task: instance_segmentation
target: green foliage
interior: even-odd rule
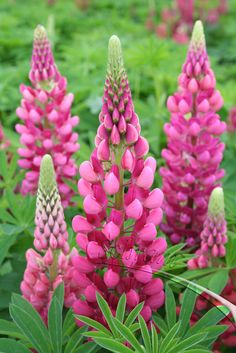
[[[225,331],[228,326],[217,326],[217,323],[221,321],[225,316],[224,311],[216,307],[213,308],[207,313],[194,325],[190,327],[190,322],[196,299],[198,294],[194,292],[189,288],[185,290],[181,307],[180,314],[177,321],[175,313],[176,313],[176,303],[174,295],[168,284],[166,290],[167,299],[165,305],[166,316],[164,320],[159,314],[154,314],[153,320],[161,332],[158,335],[154,323],[149,330],[143,318],[139,314],[141,309],[136,310],[137,307],[132,310],[132,323],[138,320],[137,328],[139,332],[135,333],[133,329],[134,325],[128,322],[128,317],[125,321],[123,314],[121,320],[121,315],[124,311],[125,305],[125,296],[121,297],[118,305],[118,309],[115,317],[112,315],[107,303],[98,293],[97,300],[100,308],[105,318],[110,331],[102,325],[93,319],[78,315],[75,317],[95,330],[83,333],[84,337],[91,337],[100,346],[112,352],[123,353],[129,353],[133,352],[142,353],[169,353],[173,352],[177,353],[184,352],[211,352],[212,345],[219,335]],[[125,345],[125,341],[129,343],[129,346]]]
[[[91,353],[95,351],[96,347],[94,343],[90,342],[88,343],[84,342],[82,334],[86,331],[86,327],[78,329],[75,324],[72,311],[68,311],[63,323],[63,312],[62,312],[64,297],[64,287],[61,283],[56,289],[53,294],[49,309],[48,329],[47,327],[31,304],[19,295],[13,294],[10,306],[10,312],[13,322],[11,322],[4,320],[0,320],[0,334],[12,338],[0,338],[0,351],[3,353],[29,353],[31,348],[40,353],[78,353],[87,352]]]

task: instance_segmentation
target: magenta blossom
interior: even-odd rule
[[[228,10],[227,5],[227,0],[217,0],[211,5],[209,0],[201,1],[201,5],[199,7],[199,2],[196,0],[172,0],[172,7],[164,8],[161,14],[162,21],[156,28],[156,32],[159,37],[163,37],[172,36],[173,40],[178,43],[181,44],[187,43],[192,29],[193,24],[195,19],[200,19],[205,22],[211,24],[217,23],[221,14],[225,14]]]
[[[65,305],[70,307],[79,293],[78,284],[71,261],[72,257],[77,255],[75,249],[69,257],[69,246],[67,241],[68,235],[62,206],[55,179],[55,174],[51,157],[49,155],[45,155],[42,160],[41,165],[37,198],[35,222],[36,224],[34,245],[37,251],[29,249],[26,254],[27,265],[21,285],[21,290],[23,295],[35,308],[46,322],[48,310],[53,291],[57,287],[59,283],[64,282],[65,286]]]
[[[232,107],[230,110],[228,118],[228,131],[231,132],[235,132],[236,130],[236,107]]]
[[[79,170],[81,178],[78,183],[79,194],[84,197],[83,205],[86,216],[77,215],[73,220],[72,225],[74,230],[77,234],[77,244],[85,254],[73,258],[73,264],[80,274],[84,295],[73,304],[75,313],[92,317],[105,324],[104,318],[96,302],[96,292],[101,293],[108,302],[113,313],[115,313],[119,298],[122,293],[126,293],[127,303],[128,311],[144,300],[145,304],[141,314],[146,321],[150,320],[152,312],[157,310],[164,302],[163,282],[159,279],[152,276],[164,265],[164,254],[167,245],[165,239],[157,237],[157,228],[162,219],[162,210],[163,192],[159,189],[150,190],[153,183],[156,163],[153,157],[143,158],[148,153],[149,145],[145,138],[140,135],[140,126],[138,117],[135,113],[128,81],[123,62],[120,41],[116,36],[112,36],[109,42],[109,56],[107,74],[105,84],[102,109],[99,117],[100,123],[95,140],[96,147],[91,156],[90,160],[82,163]]]
[[[205,220],[203,229],[200,235],[201,240],[201,244],[200,248],[196,253],[197,257],[189,261],[188,265],[190,269],[197,268],[204,268],[210,265],[216,265],[218,261],[218,258],[224,257],[226,253],[225,245],[227,241],[227,224],[225,219],[224,208],[224,201],[223,188],[217,187],[212,191],[209,202],[207,218]]]
[[[35,193],[37,189],[40,165],[43,155],[49,153],[53,158],[58,186],[62,197],[63,205],[67,206],[73,193],[69,186],[65,182],[66,178],[70,180],[77,174],[77,168],[72,156],[79,148],[78,139],[78,134],[73,132],[73,128],[78,125],[79,119],[77,116],[71,117],[71,106],[73,99],[73,93],[66,94],[66,88],[67,84],[66,80],[59,72],[56,67],[50,45],[45,30],[42,26],[37,26],[34,36],[34,42],[30,73],[29,77],[33,87],[29,87],[22,84],[20,87],[20,91],[23,97],[21,107],[17,108],[16,113],[23,123],[22,125],[16,124],[16,130],[21,135],[20,142],[25,147],[17,149],[21,158],[18,162],[19,166],[27,170],[21,189],[22,194]]]
[[[189,247],[199,243],[203,224],[206,217],[209,197],[213,189],[219,184],[224,174],[224,169],[218,169],[223,156],[224,146],[219,137],[226,130],[226,124],[220,120],[220,116],[216,112],[222,107],[223,101],[219,91],[215,89],[216,81],[207,56],[202,23],[198,20],[195,25],[186,61],[183,66],[183,70],[179,78],[179,90],[167,99],[167,107],[171,115],[171,122],[164,125],[164,130],[167,136],[168,146],[162,151],[162,155],[167,165],[159,170],[163,180],[163,191],[165,195],[164,209],[166,214],[166,224],[163,224],[163,231],[170,236],[173,243],[177,243],[182,240],[186,240]]]

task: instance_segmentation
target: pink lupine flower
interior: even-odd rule
[[[48,310],[53,291],[57,287],[59,283],[64,282],[65,286],[65,305],[70,307],[76,298],[79,291],[78,281],[73,267],[71,261],[72,258],[77,256],[77,251],[73,250],[69,257],[68,233],[67,233],[63,210],[60,199],[55,178],[55,174],[51,157],[45,154],[41,162],[39,182],[37,198],[35,224],[36,222],[34,246],[37,251],[29,249],[26,254],[27,265],[21,285],[21,290],[23,295],[35,308],[46,322]]]
[[[171,36],[174,41],[180,44],[184,44],[188,42],[191,32],[193,24],[195,19],[200,19],[205,22],[211,24],[217,23],[221,14],[225,14],[227,11],[227,0],[221,0],[215,1],[214,5],[209,4],[210,1],[205,0],[201,2],[201,6],[199,6],[198,1],[194,0],[173,0],[171,8],[164,8],[161,14],[162,22],[156,26],[156,35],[162,38],[169,36]]]
[[[216,265],[217,259],[225,256],[226,252],[225,245],[227,241],[227,224],[225,220],[224,209],[224,202],[223,189],[217,186],[212,192],[210,197],[207,217],[204,223],[203,229],[200,235],[201,240],[201,244],[200,248],[196,253],[197,257],[189,261],[188,265],[190,269],[195,268],[204,268],[210,265]]]
[[[219,91],[215,89],[216,81],[207,56],[202,23],[198,20],[195,25],[186,61],[179,79],[179,90],[167,99],[167,107],[171,115],[171,122],[164,125],[164,130],[167,136],[168,146],[162,151],[162,155],[166,162],[166,166],[160,169],[160,173],[163,179],[163,191],[166,197],[164,207],[166,215],[166,224],[163,224],[163,231],[167,233],[175,244],[184,238],[189,246],[199,243],[203,224],[206,217],[208,202],[211,192],[220,182],[225,173],[219,166],[223,156],[224,145],[220,140],[220,135],[226,130],[226,124],[220,120],[220,116],[216,112],[222,107],[223,101]]]
[[[146,321],[150,320],[152,311],[158,309],[164,303],[164,294],[162,280],[153,278],[153,274],[164,265],[163,255],[167,245],[165,239],[157,237],[157,232],[156,228],[162,220],[162,210],[163,192],[159,189],[150,190],[154,179],[156,163],[152,157],[144,158],[148,151],[148,143],[145,138],[140,135],[140,126],[138,117],[134,110],[131,94],[126,73],[124,69],[120,41],[116,36],[112,36],[109,42],[109,56],[102,108],[99,117],[100,123],[95,140],[96,147],[91,156],[90,161],[83,162],[80,166],[80,174],[81,178],[78,184],[79,193],[84,197],[84,209],[86,217],[78,215],[73,218],[72,226],[77,235],[77,244],[87,255],[74,257],[73,261],[76,271],[85,277],[88,283],[82,291],[83,296],[73,303],[75,313],[92,317],[104,324],[104,319],[96,303],[96,291],[103,295],[110,305],[112,312],[115,312],[119,297],[122,293],[126,294],[128,311],[140,302],[144,301],[145,305],[141,313]]]
[[[78,139],[78,134],[72,131],[78,125],[79,119],[77,116],[71,117],[71,105],[73,101],[73,94],[66,92],[67,83],[65,77],[61,76],[55,64],[49,41],[44,27],[40,26],[35,29],[33,51],[29,76],[32,87],[21,84],[20,89],[23,98],[21,103],[21,107],[17,108],[16,112],[23,124],[16,124],[16,131],[21,135],[20,142],[25,146],[18,149],[18,153],[21,158],[18,162],[20,167],[27,170],[21,189],[22,194],[32,193],[36,193],[39,175],[39,170],[41,161],[44,154],[49,154],[52,156],[58,185],[62,198],[63,205],[67,206],[73,193],[71,189],[65,182],[66,178],[70,180],[77,174],[77,168],[72,156],[79,148]]]
[[[229,133],[230,132],[235,132],[236,130],[236,107],[232,107],[234,108],[231,108],[229,113],[227,125]]]

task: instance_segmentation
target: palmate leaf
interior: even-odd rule
[[[126,304],[126,298],[125,294],[123,294],[120,299],[118,303],[118,304],[116,312],[116,317],[119,321],[123,322],[125,314]]]
[[[63,352],[64,353],[75,353],[76,351],[80,346],[83,340],[83,333],[87,331],[87,327],[86,326],[76,329],[76,330],[72,335],[68,341]]]
[[[139,303],[129,314],[126,320],[125,321],[125,325],[129,327],[136,319],[140,313],[143,307],[144,303]]]
[[[76,327],[73,310],[71,309],[69,309],[66,314],[63,324],[62,332],[63,338],[63,343],[66,342],[67,342],[68,338],[74,331]]]
[[[5,338],[1,338],[0,341],[0,352],[3,353],[32,353],[28,348],[21,343],[16,341],[12,339]]]
[[[214,307],[211,309],[193,325],[188,332],[187,336],[189,336],[207,328],[218,323],[219,322],[223,319],[224,319],[226,315],[224,311],[224,308],[226,307],[220,306],[216,306],[218,307]]]
[[[149,334],[149,332],[145,321],[142,316],[139,316],[139,322],[142,338],[144,343],[145,349],[147,353],[152,353],[152,349],[151,338]]]
[[[117,329],[120,333],[123,338],[130,343],[135,350],[136,352],[143,353],[143,349],[142,349],[140,344],[139,342],[129,328],[127,327],[118,320],[115,318],[114,317],[114,322]]]
[[[107,349],[112,352],[117,353],[134,353],[134,351],[127,347],[123,344],[114,340],[115,339],[107,338],[94,338],[94,341],[102,347]],[[144,351],[141,352],[144,353]]]
[[[173,343],[175,338],[177,335],[180,328],[181,321],[179,321],[171,328],[167,335],[166,335],[161,343],[160,348],[160,353],[164,353],[169,351],[167,350],[172,347],[173,347]]]
[[[184,335],[189,326],[190,319],[193,312],[198,294],[199,293],[195,293],[192,289],[188,288],[187,288],[184,293],[181,308],[179,319],[181,322],[179,333],[180,335]]]
[[[219,325],[217,326],[213,326],[209,327],[204,330],[200,331],[206,333],[207,333],[207,335],[205,339],[201,343],[201,345],[205,347],[209,347],[210,348],[214,342],[215,342],[219,335],[220,335],[225,332],[228,327],[227,325]]]
[[[92,319],[86,316],[78,315],[74,315],[76,316],[74,317],[83,322],[89,326],[105,334],[106,335],[112,336],[110,331],[108,330],[101,324],[95,320]]]
[[[176,321],[176,305],[174,295],[168,284],[166,284],[165,289],[166,296],[165,299],[165,306],[166,318],[167,324],[169,329],[175,325]]]
[[[47,329],[40,316],[34,309],[31,304],[19,295],[13,294],[12,298],[12,302],[9,309],[11,317],[21,331],[35,349],[41,353],[51,353],[50,343],[50,338]]]
[[[154,353],[158,352],[158,335],[155,327],[152,323],[151,328],[151,333],[152,349],[152,353]]]
[[[62,312],[64,300],[64,285],[63,283],[60,285],[55,289],[53,297],[50,304],[48,315],[48,328],[51,341],[52,348],[54,353],[61,353],[62,351]]]
[[[84,339],[83,335],[87,330],[86,326],[79,328],[75,325],[74,317],[71,310],[68,311],[64,323],[62,321],[62,312],[64,300],[64,286],[62,282],[54,291],[49,308],[48,321],[48,329],[45,325],[38,313],[29,302],[19,295],[13,294],[10,306],[10,313],[14,322],[9,322],[4,320],[0,320],[0,334],[7,335],[21,340],[21,344],[28,349],[28,347],[33,348],[40,353],[71,353],[94,352],[97,347],[94,342],[91,342],[83,344]],[[18,347],[17,353],[21,352],[20,347]],[[16,352],[14,351],[9,351],[9,353]],[[13,345],[11,341],[16,342],[12,340],[9,342]],[[27,352],[22,349],[23,353]],[[106,330],[111,334],[110,331]]]
[[[207,335],[207,334],[203,332],[191,336],[183,340],[177,344],[167,352],[170,353],[183,352],[186,350],[191,347],[192,347],[197,344],[204,340]]]
[[[20,329],[18,328],[14,322],[11,322],[6,320],[0,319],[0,335],[8,336],[21,339],[25,339],[25,337],[22,333]]]
[[[114,336],[114,337],[118,337],[118,333],[115,324],[114,326],[113,316],[110,309],[108,304],[102,296],[97,292],[97,294],[96,295],[98,304],[106,320],[108,325],[112,332]]]

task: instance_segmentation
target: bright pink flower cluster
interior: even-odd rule
[[[128,311],[144,300],[145,304],[141,313],[145,320],[149,322],[153,310],[157,310],[164,302],[163,282],[158,278],[153,278],[153,274],[164,265],[164,254],[167,245],[165,239],[157,237],[157,231],[156,227],[162,221],[162,209],[163,193],[159,188],[149,191],[153,183],[156,166],[155,160],[151,157],[144,159],[149,149],[148,143],[140,134],[140,128],[138,116],[134,111],[128,80],[124,69],[120,41],[116,36],[112,36],[109,43],[109,55],[107,75],[104,92],[102,109],[99,117],[100,123],[95,140],[96,148],[92,154],[90,161],[83,162],[80,167],[80,174],[81,178],[78,183],[78,191],[84,198],[83,206],[87,217],[75,216],[72,223],[73,228],[77,235],[77,243],[84,254],[73,258],[73,263],[78,272],[84,298],[78,299],[73,306],[76,313],[92,317],[99,321],[104,323],[104,318],[98,307],[96,300],[96,292],[100,292],[108,302],[114,314],[120,295],[126,293]]]
[[[188,262],[188,266],[190,269],[199,268],[204,268],[210,265],[216,265],[217,259],[221,257],[224,257],[226,252],[225,245],[227,241],[227,224],[225,220],[224,209],[224,199],[223,192],[222,188],[218,187],[212,191],[209,202],[208,211],[207,217],[204,223],[203,229],[200,235],[201,241],[200,249],[196,251],[197,258],[192,259]]]
[[[191,32],[193,24],[196,19],[200,19],[206,23],[214,24],[218,22],[220,15],[227,13],[227,0],[218,0],[214,8],[210,5],[208,0],[202,1],[200,7],[197,0],[174,0],[172,8],[165,8],[162,12],[161,16],[163,21],[156,27],[156,32],[159,37],[164,38],[171,36],[173,40],[180,44],[187,43],[189,39],[189,35]]]
[[[186,61],[179,79],[179,91],[167,99],[167,107],[171,114],[171,122],[164,125],[164,130],[167,136],[168,147],[162,151],[162,155],[166,162],[166,166],[160,169],[160,173],[163,179],[163,191],[165,195],[165,202],[164,206],[167,224],[163,225],[163,231],[167,233],[175,244],[183,238],[191,246],[199,242],[203,224],[206,218],[208,202],[211,191],[220,183],[220,179],[224,176],[224,169],[218,169],[223,156],[224,146],[218,137],[226,130],[226,124],[220,120],[220,116],[216,112],[222,107],[223,101],[219,91],[215,89],[216,82],[213,71],[211,70],[206,50],[202,23],[198,20],[195,25]]]
[[[59,190],[62,196],[63,205],[67,206],[73,193],[70,187],[66,184],[64,180],[73,178],[77,172],[77,168],[72,156],[79,148],[78,139],[78,134],[73,132],[73,128],[78,125],[79,119],[77,116],[71,117],[71,106],[73,99],[73,93],[66,94],[67,83],[65,78],[59,73],[55,64],[49,41],[48,40],[45,29],[41,26],[37,26],[34,37],[34,41],[33,52],[29,77],[32,83],[33,87],[29,87],[24,85],[20,85],[20,91],[23,97],[21,107],[17,108],[16,112],[19,118],[23,121],[23,125],[17,124],[15,129],[21,136],[20,141],[24,148],[18,148],[18,154],[23,158],[18,161],[19,166],[27,170],[21,189],[22,194],[35,193],[37,189],[40,165],[43,155],[48,153],[52,156],[55,168]]]
[[[42,158],[40,173],[39,184],[37,199],[35,223],[36,223],[34,246],[41,254],[30,248],[26,254],[27,266],[24,274],[24,278],[21,284],[21,290],[23,295],[35,308],[46,322],[47,318],[48,309],[54,289],[63,281],[65,285],[65,306],[71,306],[75,299],[78,292],[78,283],[73,275],[74,270],[69,255],[69,246],[67,241],[68,235],[62,206],[55,179],[55,175],[51,156],[47,155]],[[77,255],[76,251],[73,256]]]
[[[232,107],[234,108],[231,108],[229,113],[228,120],[228,131],[231,132],[235,132],[236,130],[236,107]]]

